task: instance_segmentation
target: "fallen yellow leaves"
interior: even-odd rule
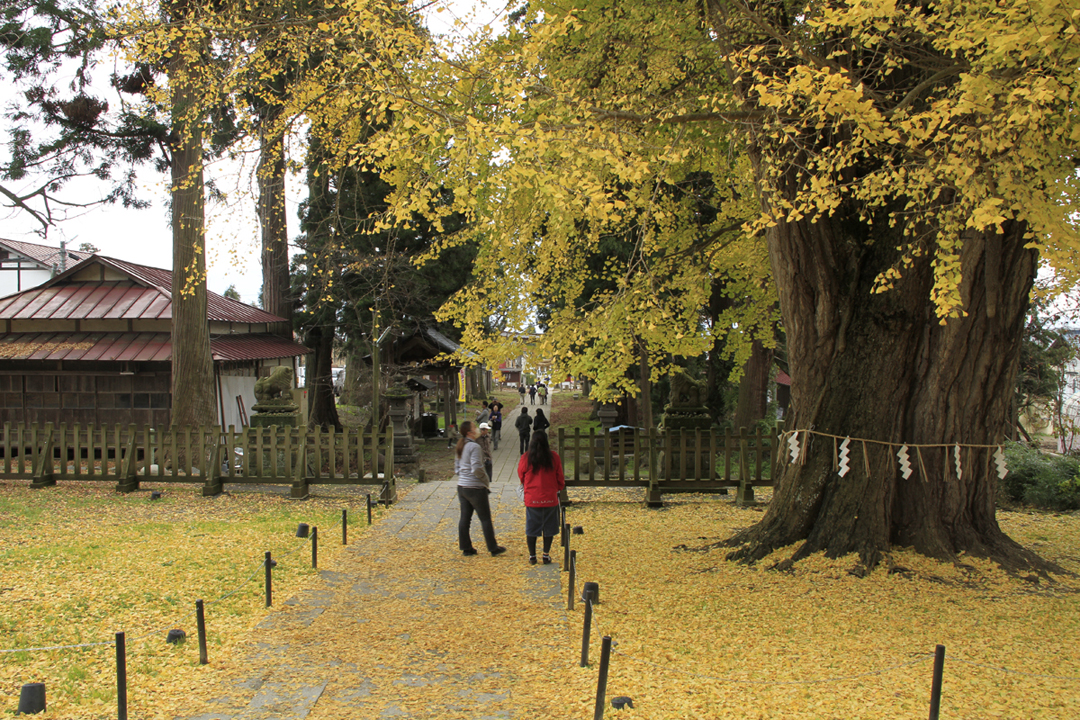
[[[632,502],[640,491],[576,491],[591,501],[571,507],[567,520],[585,528],[585,534],[572,536],[581,581],[599,581],[601,602],[595,610],[591,661],[598,662],[600,635],[609,633],[618,643],[612,658],[608,694],[634,697],[633,718],[707,717],[712,718],[909,718],[927,713],[934,646],[946,645],[942,718],[1071,718],[1080,715],[1080,653],[1072,640],[1080,626],[1080,604],[1075,577],[1059,577],[1049,581],[1011,577],[986,561],[967,557],[958,565],[940,563],[906,550],[894,552],[889,563],[862,579],[849,573],[856,560],[810,557],[785,574],[767,570],[768,560],[753,568],[726,562],[724,548],[696,551],[676,547],[703,548],[760,518],[757,511],[736,509],[728,499],[682,496],[660,511],[648,511]],[[1001,512],[1001,524],[1011,536],[1072,571],[1080,570],[1080,517]],[[591,674],[581,679],[579,693],[590,693]],[[570,622],[581,632],[581,609]]]
[[[588,668],[578,668],[583,607],[565,612],[567,572],[558,598],[537,602],[537,574],[524,563],[523,538],[504,538],[512,551],[499,559],[459,557],[452,518],[416,541],[402,541],[389,533],[360,533],[362,521],[351,526],[348,553],[331,530],[344,500],[291,501],[253,494],[211,500],[169,491],[160,503],[116,495],[101,486],[32,493],[18,483],[0,484],[0,616],[7,648],[40,642],[108,640],[116,629],[154,633],[128,645],[133,717],[170,718],[223,710],[214,700],[228,694],[243,706],[255,697],[257,688],[239,683],[285,666],[289,678],[276,691],[285,696],[322,682],[323,690],[307,716],[313,720],[377,716],[581,718],[592,715],[602,634],[615,638],[607,696],[631,695],[635,708],[626,715],[641,720],[680,718],[912,718],[927,713],[934,645],[947,646],[942,718],[1072,718],[1080,715],[1080,654],[1073,639],[1080,627],[1076,579],[1034,580],[1011,577],[978,558],[945,565],[902,550],[865,579],[850,574],[854,561],[813,556],[784,573],[726,562],[723,549],[701,549],[761,517],[756,509],[736,509],[729,497],[677,496],[662,510],[646,510],[637,490],[572,489],[568,520],[586,531],[571,538],[578,559],[577,592],[585,580],[600,583]],[[109,718],[116,712],[111,647],[4,656],[0,676],[3,697],[16,699],[22,682],[46,681],[52,718]],[[1001,512],[1000,521],[1008,534],[1073,572],[1080,571],[1080,517]],[[263,609],[261,573],[233,596],[208,608],[211,665],[199,667],[189,606],[196,596],[228,591],[249,575],[272,539],[281,562],[275,576],[275,607]],[[311,573],[307,543],[292,537],[297,519],[320,525],[320,578]],[[284,605],[296,593],[331,596],[318,618],[305,616],[305,604]],[[187,645],[166,646],[163,631],[176,624],[190,632]],[[449,680],[468,678],[468,693]]]
[[[148,491],[119,496],[107,485],[66,482],[46,491],[29,490],[27,481],[0,481],[0,650],[90,643],[91,647],[0,654],[0,689],[5,711],[17,707],[20,685],[29,682],[46,682],[49,718],[116,717],[115,632],[126,632],[131,703],[141,717],[173,717],[193,691],[249,633],[265,612],[262,561],[268,549],[280,563],[274,571],[276,603],[284,600],[313,579],[309,542],[294,536],[299,521],[320,526],[320,562],[330,563],[340,548],[340,508],[350,508],[350,538],[359,539],[366,527],[366,503],[361,495],[296,503],[278,495],[250,493],[203,499],[197,486],[165,486],[162,500],[150,502]],[[210,666],[199,666],[193,602],[201,597],[206,604]],[[165,644],[167,630],[176,627],[186,630],[188,642],[178,645]]]

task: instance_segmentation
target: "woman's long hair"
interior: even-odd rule
[[[549,445],[549,441],[547,433],[541,430],[533,432],[529,444],[527,452],[528,464],[534,469],[553,468],[553,463],[552,456]]]
[[[464,448],[469,439],[468,435],[473,430],[474,424],[472,421],[465,421],[461,423],[459,430],[461,436],[456,445],[456,456],[460,459]]]

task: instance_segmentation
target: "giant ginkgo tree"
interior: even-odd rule
[[[1080,134],[1074,110],[1080,83],[1076,17],[1067,3],[725,0],[618,3],[585,0],[578,3],[534,3],[521,30],[449,64],[439,97],[402,94],[399,103],[418,135],[445,149],[442,159],[399,176],[402,197],[422,206],[427,176],[483,190],[460,196],[492,235],[479,260],[496,262],[528,289],[528,273],[556,271],[569,294],[583,281],[577,257],[597,242],[603,223],[641,215],[640,254],[612,272],[623,281],[604,314],[577,315],[546,337],[554,351],[583,349],[599,372],[632,357],[631,332],[648,330],[669,353],[701,351],[689,310],[703,301],[700,290],[726,252],[741,247],[719,231],[742,216],[749,186],[757,207],[743,231],[765,241],[787,335],[795,413],[775,496],[762,522],[731,540],[738,557],[754,561],[789,546],[788,561],[822,550],[831,556],[856,554],[858,568],[873,567],[896,545],[946,559],[967,553],[994,558],[1008,567],[1049,567],[1001,532],[994,513],[997,454],[1007,426],[1024,315],[1040,255],[1067,281],[1074,277],[1076,162]],[[691,235],[687,218],[655,189],[705,169],[731,190],[711,234]],[[476,285],[449,309],[463,319],[489,311],[491,289]],[[458,117],[445,98],[476,99],[472,115]],[[682,262],[656,265],[657,252]],[[397,137],[383,151],[408,147]],[[751,171],[738,174],[744,156]]]

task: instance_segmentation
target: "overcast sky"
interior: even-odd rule
[[[171,234],[168,222],[168,179],[146,166],[139,168],[140,187],[139,196],[151,202],[151,207],[143,210],[125,209],[117,205],[98,207],[75,213],[68,220],[48,229],[46,237],[42,237],[40,224],[24,212],[12,211],[0,204],[0,237],[57,246],[65,239],[74,250],[82,243],[91,243],[104,255],[161,268],[172,268]],[[206,172],[229,197],[225,205],[207,205],[208,261],[208,289],[220,294],[233,284],[244,302],[256,305],[262,281],[259,253],[259,231],[255,215],[252,183],[254,159],[251,154],[243,154],[235,161],[217,161]],[[463,0],[444,0],[433,4],[424,11],[429,27],[438,35],[462,36],[473,28],[504,16],[505,3],[493,0],[486,5]],[[288,181],[286,212],[290,241],[298,234],[298,208],[306,193],[302,178],[294,177]],[[106,190],[103,184],[88,179],[66,185],[62,195],[84,202],[102,196]],[[10,83],[0,83],[0,98],[6,108],[12,93]],[[5,123],[1,142],[8,142]],[[0,148],[0,157],[6,156],[6,150]]]

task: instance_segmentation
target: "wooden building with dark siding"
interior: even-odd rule
[[[107,424],[119,423],[165,427],[169,425],[171,401],[171,272],[95,255],[37,287],[0,299],[0,422]],[[295,357],[308,353],[308,348],[271,333],[282,318],[208,291],[208,317],[215,374],[215,392],[221,425],[241,425],[242,410],[254,404],[254,382],[280,364],[293,367]]]

